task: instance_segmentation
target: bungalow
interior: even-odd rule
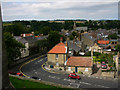
[[[93,64],[92,57],[77,57],[73,56],[71,57],[67,60],[66,67],[66,71],[75,72],[80,73],[78,72],[83,72],[83,74],[92,74],[92,70]]]
[[[49,51],[47,55],[48,61],[47,63],[48,67],[53,68],[65,70],[65,63],[67,59],[67,55],[68,51],[66,46],[62,41],[56,45]]]

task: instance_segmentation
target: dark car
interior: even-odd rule
[[[70,73],[68,76],[68,78],[71,78],[80,80],[82,78],[74,73]]]
[[[102,69],[107,69],[107,66],[105,62],[101,62],[103,63],[101,65]]]
[[[9,74],[16,75],[18,73],[14,72],[8,72]]]
[[[31,79],[42,80],[39,78],[34,76],[30,78],[33,78]]]

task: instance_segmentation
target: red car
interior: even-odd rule
[[[107,69],[107,66],[105,62],[102,62],[102,66],[101,64],[102,68],[103,69]]]
[[[16,75],[24,77],[25,76],[21,73],[17,73]]]
[[[68,78],[71,78],[80,80],[82,78],[74,73],[70,73],[68,76]]]

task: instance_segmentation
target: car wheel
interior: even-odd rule
[[[72,77],[67,77],[70,78]]]

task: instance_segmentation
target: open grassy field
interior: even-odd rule
[[[12,23],[3,23],[3,26],[7,26],[12,25]]]

